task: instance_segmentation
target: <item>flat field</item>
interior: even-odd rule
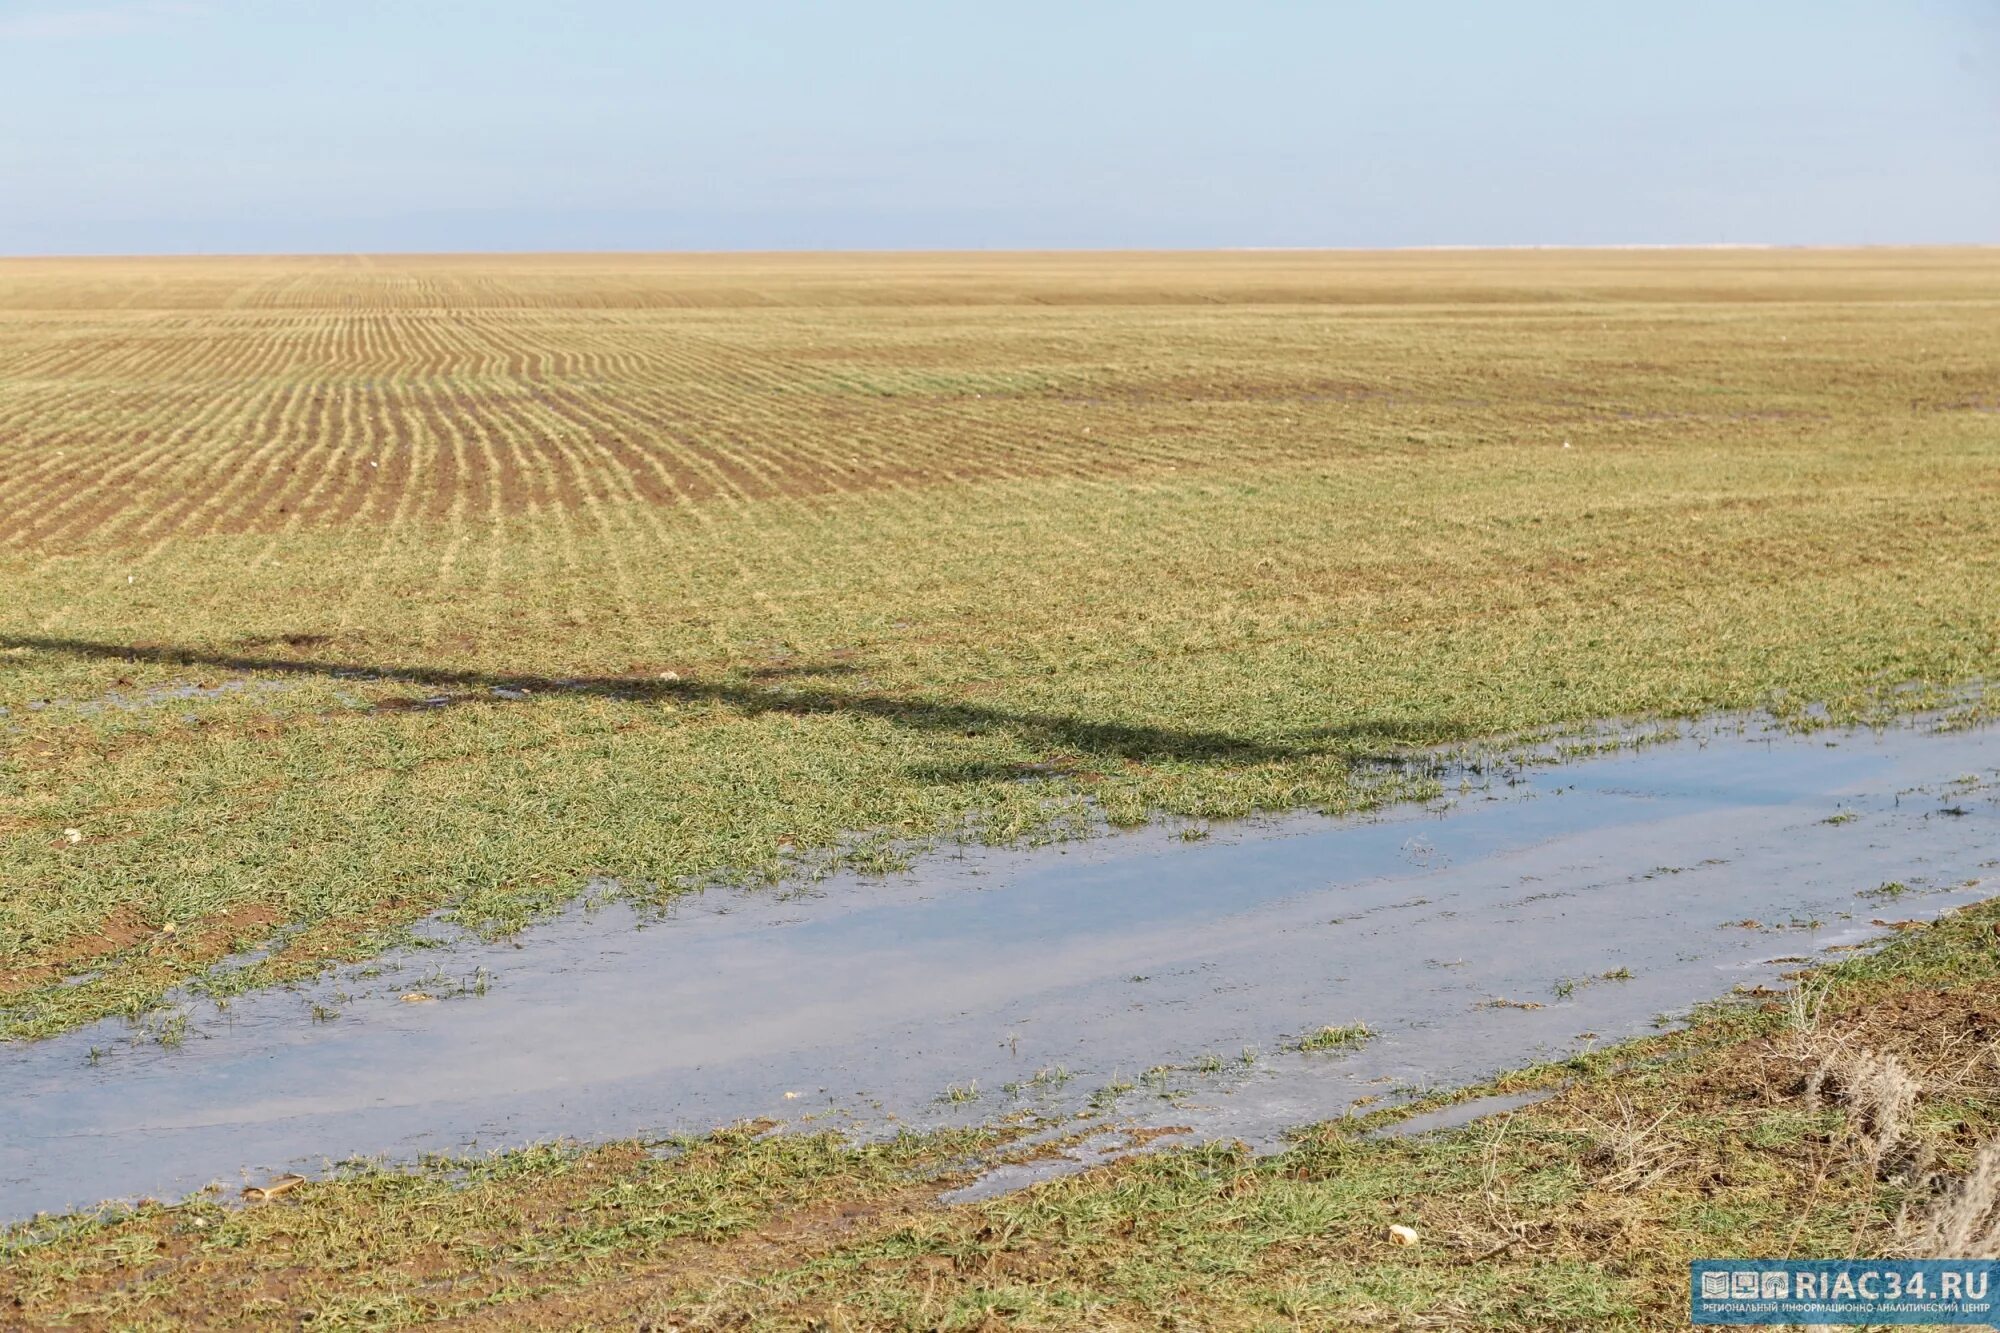
[[[283,949],[210,985],[247,986],[376,949],[401,925],[445,905],[483,928],[510,928],[604,874],[639,892],[828,863],[895,864],[913,838],[1016,838],[1164,812],[1213,817],[1272,807],[1353,808],[1389,791],[1359,762],[1392,750],[1615,716],[1823,704],[1842,717],[1920,704],[2000,663],[2000,250],[160,259],[0,261],[0,1037],[25,1038],[128,1011],[283,927]]]
[[[2000,666],[2000,250],[0,260],[0,1039],[26,1041],[114,1013],[155,1023],[160,995],[190,979],[218,996],[368,954],[441,907],[479,929],[515,929],[605,875],[640,895],[703,881],[898,864],[925,840],[1049,837],[1152,816],[1363,806],[1412,788],[1372,759],[1592,721],[1762,706],[1794,720],[1873,718],[1949,699]],[[477,1326],[912,1327],[1678,1326],[1689,1254],[1880,1251],[1906,1244],[2000,1118],[1987,1027],[1997,987],[1992,910],[1977,909],[1824,977],[1820,1004],[1719,1010],[1682,1037],[1510,1081],[1576,1086],[1510,1122],[1417,1141],[1364,1141],[1337,1124],[1262,1162],[1209,1146],[1123,1164],[978,1207],[938,1208],[967,1151],[1008,1131],[911,1138],[869,1148],[729,1131],[662,1162],[638,1145],[537,1149],[444,1169],[366,1173],[243,1211],[205,1201],[0,1230],[0,1325],[391,1327],[462,1317]],[[1890,1056],[1916,1088],[1890,1143],[1863,1092]],[[222,971],[226,954],[277,940],[261,963]],[[1399,1218],[1425,1238],[1407,1251],[1382,1239]]]

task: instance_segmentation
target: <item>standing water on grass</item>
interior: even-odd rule
[[[117,1020],[0,1055],[0,1215],[14,1217],[143,1193],[164,1196],[347,1158],[494,1149],[536,1140],[693,1132],[755,1115],[860,1132],[1077,1112],[1271,1146],[1290,1127],[1644,1033],[1666,1015],[2000,890],[2000,728],[1933,733],[1911,728],[1798,736],[1703,729],[1684,739],[1511,774],[1491,788],[1360,817],[1289,816],[1216,827],[1195,841],[1162,827],[1047,848],[938,854],[889,879],[839,877],[796,891],[709,891],[641,919],[628,908],[577,909],[511,943],[412,951],[299,988],[237,997],[225,1011],[188,999],[185,1036],[168,1046]]]

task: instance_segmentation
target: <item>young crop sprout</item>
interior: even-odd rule
[[[1297,1049],[1307,1052],[1356,1049],[1366,1043],[1374,1034],[1365,1024],[1357,1023],[1351,1025],[1323,1027],[1307,1035],[1298,1042]]]

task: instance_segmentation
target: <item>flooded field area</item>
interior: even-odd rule
[[[509,942],[416,949],[303,986],[213,1003],[187,998],[171,1032],[118,1020],[0,1053],[0,1214],[10,1218],[140,1194],[162,1197],[350,1158],[498,1148],[546,1138],[674,1134],[756,1116],[865,1134],[1026,1114],[1175,1129],[1273,1146],[1288,1128],[1626,1038],[1735,987],[1777,983],[1787,971],[2000,890],[2000,728],[1785,734],[1732,725],[1595,757],[1488,773],[1442,800],[1350,818],[1298,815],[1202,828],[1160,827],[1050,847],[931,855],[909,874],[759,892],[714,890],[641,915],[623,904],[576,909]]]

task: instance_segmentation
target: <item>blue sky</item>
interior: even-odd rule
[[[2000,242],[2000,0],[1360,3],[826,2],[822,3],[449,0],[0,0],[0,253],[400,251],[405,250],[1345,246],[1493,244]]]

